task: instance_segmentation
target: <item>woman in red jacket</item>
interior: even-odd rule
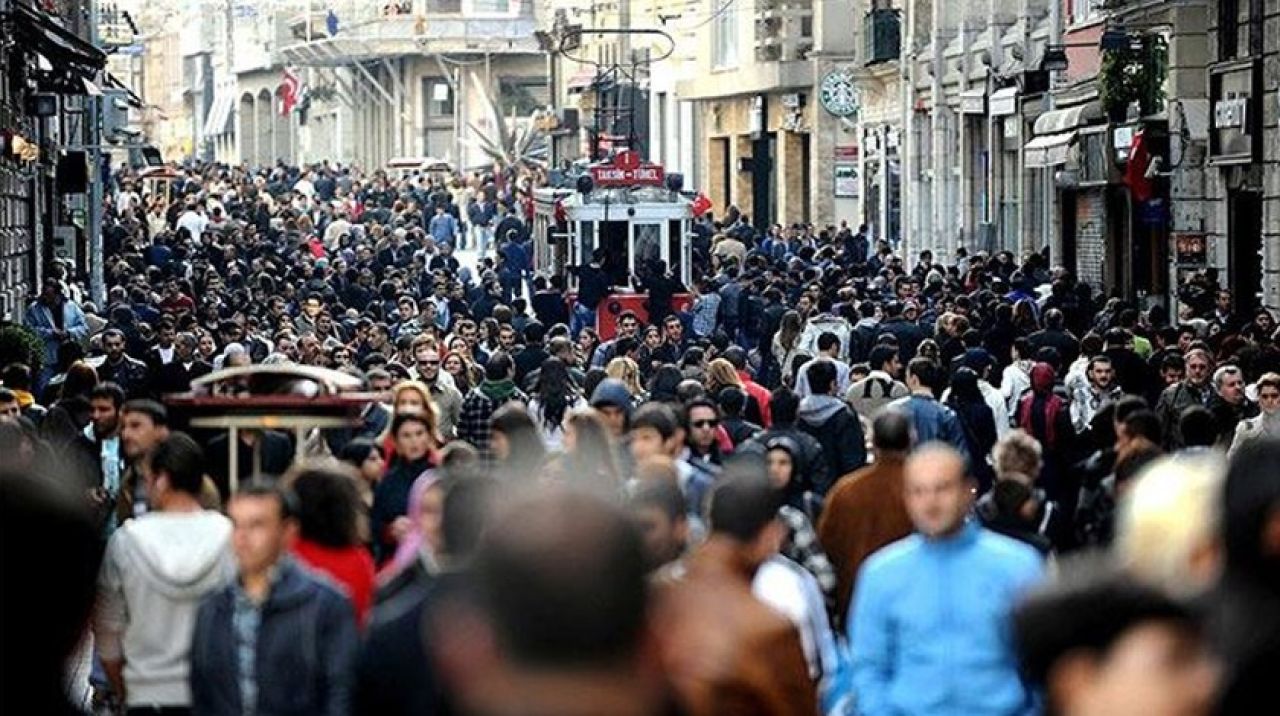
[[[346,593],[352,604],[360,626],[365,625],[372,603],[375,571],[372,557],[362,543],[360,526],[362,509],[355,478],[335,462],[331,464],[313,463],[304,467],[288,481],[297,502],[292,507],[297,513],[299,533],[292,547],[293,554],[304,566],[326,575]]]

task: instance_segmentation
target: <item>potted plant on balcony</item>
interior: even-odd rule
[[[1142,36],[1125,48],[1104,51],[1098,79],[1099,100],[1108,118],[1113,122],[1126,121],[1130,105],[1135,102],[1139,105],[1140,115],[1156,114],[1162,108],[1165,97],[1164,87],[1168,66],[1167,43],[1163,36],[1155,33]]]

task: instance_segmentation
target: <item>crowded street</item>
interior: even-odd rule
[[[783,716],[1164,716],[1272,713],[1265,686],[1280,660],[1280,277],[1274,148],[1254,92],[1277,59],[1260,28],[1280,12],[1273,0],[1134,10],[1120,3],[1030,2],[1016,24],[984,1],[953,10],[912,2],[802,11],[818,52],[793,56],[794,4],[769,0],[592,5],[588,15],[556,2],[341,2],[0,3],[0,615],[0,714],[172,715]],[[983,34],[989,79],[946,79],[939,43],[980,16],[1011,35]],[[813,70],[777,100],[728,87],[752,66],[790,62]],[[1156,31],[1207,24],[1217,60],[1198,59],[1210,98],[1190,96],[1184,33]],[[858,53],[824,31],[857,15]],[[713,59],[685,51],[705,37]],[[727,86],[707,86],[704,60]],[[971,62],[967,28],[955,51]]]

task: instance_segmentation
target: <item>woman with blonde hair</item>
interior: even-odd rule
[[[638,365],[634,360],[626,357],[616,357],[610,361],[606,367],[606,376],[619,380],[626,386],[633,400],[637,405],[645,400],[645,394]]]
[[[714,400],[718,400],[719,392],[728,386],[737,388],[747,395],[747,403],[743,416],[746,420],[757,425],[764,425],[762,410],[760,404],[755,397],[751,396],[734,366],[726,358],[715,358],[707,365],[705,385],[707,395]]]
[[[399,415],[413,414],[422,415],[431,427],[430,434],[436,446],[443,445],[439,432],[439,423],[438,412],[431,396],[429,388],[419,381],[407,380],[399,383],[392,388],[391,395],[392,420]],[[380,437],[378,443],[382,446],[386,464],[391,465],[395,456],[395,442],[389,426]]]

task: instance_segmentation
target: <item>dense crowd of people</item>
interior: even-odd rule
[[[217,165],[186,166],[170,194],[149,196],[127,171],[107,198],[107,303],[94,306],[78,276],[56,265],[23,318],[45,350],[32,360],[0,366],[0,439],[4,583],[36,584],[4,596],[4,708],[36,699],[38,713],[121,710],[133,714],[1174,714],[1263,712],[1280,643],[1280,331],[1266,308],[1242,315],[1211,273],[1182,286],[1177,314],[1107,296],[1036,254],[956,252],[945,264],[925,250],[909,262],[862,226],[756,226],[736,208],[696,219],[690,286],[655,259],[620,277],[616,257],[600,251],[562,276],[533,270],[532,176],[393,176],[324,164],[255,171]],[[295,434],[254,428],[234,437],[193,429],[166,399],[221,368],[295,363],[343,371],[375,394],[350,427]],[[594,318],[620,284],[649,293],[645,311],[618,314],[615,335],[601,336]]]

